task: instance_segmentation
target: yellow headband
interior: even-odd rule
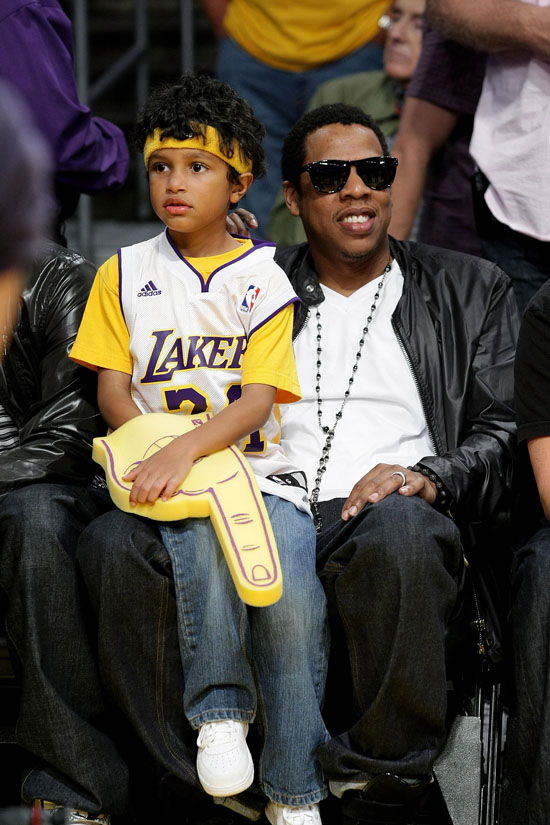
[[[147,137],[144,147],[144,161],[147,169],[149,159],[152,153],[159,149],[185,148],[200,149],[216,156],[228,163],[240,174],[252,172],[252,161],[245,156],[236,140],[233,141],[233,154],[231,158],[221,150],[219,132],[213,127],[206,124],[205,129],[206,135],[204,140],[200,135],[181,140],[170,137],[161,139],[162,129],[156,128],[153,133]]]

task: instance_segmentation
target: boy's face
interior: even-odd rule
[[[240,183],[236,184],[228,179],[228,163],[208,152],[193,148],[157,149],[149,158],[148,168],[151,204],[155,213],[166,224],[174,241],[180,246],[187,246],[185,239],[178,239],[180,233],[188,239],[203,234],[212,241],[218,232],[225,232],[225,221],[230,204],[237,203],[246,191],[252,180],[252,174],[240,175]]]

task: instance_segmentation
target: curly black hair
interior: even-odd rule
[[[261,177],[265,172],[262,140],[266,129],[256,118],[250,105],[236,94],[229,84],[205,75],[185,75],[175,84],[164,84],[154,89],[138,115],[134,131],[134,142],[139,151],[143,152],[145,141],[157,128],[162,129],[162,136],[182,140],[194,136],[205,136],[204,126],[209,125],[215,128],[219,134],[222,151],[231,159],[233,152],[232,141],[236,140],[245,156],[252,162],[252,172],[255,178]],[[228,160],[231,172],[230,177],[238,183],[238,175]]]
[[[281,162],[282,178],[291,182],[299,191],[300,171],[304,164],[306,149],[306,139],[311,133],[324,126],[332,124],[352,125],[357,124],[367,127],[373,131],[380,143],[384,155],[390,154],[386,140],[378,125],[371,116],[358,107],[342,103],[335,103],[323,105],[305,113],[294,125],[285,138],[282,149]]]

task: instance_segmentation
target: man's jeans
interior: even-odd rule
[[[191,729],[183,713],[182,698],[184,686],[178,640],[176,607],[170,560],[155,522],[115,509],[94,520],[81,534],[78,545],[77,561],[97,624],[97,654],[100,676],[105,693],[118,707],[164,777],[190,800],[204,799],[204,794],[196,773],[196,732]]]
[[[239,204],[255,213],[259,223],[259,229],[252,234],[266,238],[270,211],[281,183],[280,158],[283,141],[290,129],[306,109],[311,98],[319,85],[325,81],[355,72],[382,69],[382,46],[367,44],[343,58],[303,72],[291,72],[274,68],[252,57],[228,36],[219,40],[216,70],[217,77],[229,83],[235,91],[251,105],[257,118],[264,124],[266,131],[264,146],[266,165],[266,176],[253,184],[246,196]]]
[[[339,515],[343,501],[326,502],[320,508],[324,526],[318,540],[320,575],[325,579],[330,616],[338,616],[348,651],[353,689],[353,712],[349,729],[335,737],[318,751],[328,779],[344,782],[364,783],[373,775],[388,772],[404,777],[423,777],[431,773],[433,762],[443,747],[446,735],[446,696],[445,629],[457,596],[462,557],[460,534],[454,522],[419,497],[406,497],[394,493],[377,503],[368,505],[349,522],[341,522]]]
[[[320,801],[326,794],[322,773],[313,753],[328,737],[320,712],[325,682],[328,650],[326,604],[322,586],[315,572],[315,534],[311,518],[289,502],[275,496],[265,495],[264,499],[276,539],[283,577],[283,596],[276,604],[265,607],[247,607],[238,596],[210,519],[189,519],[175,523],[163,523],[159,529],[171,557],[176,591],[179,638],[185,680],[184,711],[194,729],[209,721],[231,719],[253,722],[257,708],[264,742],[257,775],[262,789],[272,801],[289,805],[306,805]]]
[[[520,773],[524,781],[527,794],[527,809],[522,812],[522,825],[550,825],[550,523],[547,523],[519,549],[515,551],[512,567],[512,623],[516,703],[516,738],[517,754],[510,755],[518,759]]]
[[[478,170],[473,178],[473,198],[476,223],[481,242],[481,256],[497,264],[511,279],[520,315],[523,313],[529,301],[550,277],[550,242],[545,242],[523,234],[498,221],[491,213],[485,201],[484,194],[488,180]]]
[[[91,812],[122,813],[127,803],[128,771],[110,736],[94,653],[88,641],[81,591],[78,587],[75,564],[77,539],[82,529],[93,519],[113,505],[102,491],[68,485],[36,484],[10,493],[0,504],[0,584],[7,597],[6,629],[15,655],[14,665],[21,671],[21,703],[17,729],[17,740],[28,752],[33,769],[26,775],[22,791],[25,799],[42,798]]]

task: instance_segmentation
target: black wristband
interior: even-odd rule
[[[427,477],[436,487],[436,499],[433,505],[440,509],[444,510],[447,508],[448,500],[448,494],[443,484],[436,474],[428,468],[420,464],[416,464],[413,466],[409,466],[407,469],[417,472]]]

